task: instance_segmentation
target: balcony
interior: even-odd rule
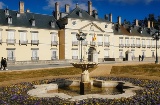
[[[28,40],[19,40],[19,45],[27,45],[28,44]]]
[[[146,45],[142,45],[142,48],[146,48]]]
[[[92,41],[90,43],[91,46],[95,46],[96,44],[96,42]]]
[[[130,44],[125,44],[125,47],[129,48],[130,46]]]
[[[72,59],[78,59],[78,56],[72,56]]]
[[[131,44],[131,48],[135,48],[136,45],[135,44]]]
[[[0,43],[2,46],[2,39],[0,39]]]
[[[16,41],[16,39],[6,39],[6,41],[7,45],[11,44],[9,45],[15,45]]]
[[[58,45],[58,41],[51,41],[51,46],[57,46]]]
[[[124,44],[119,44],[119,47],[122,48],[124,47]]]
[[[53,56],[52,55],[51,60],[57,60],[58,58],[58,56]]]
[[[78,46],[78,41],[72,41],[72,46]]]
[[[34,61],[38,61],[39,59],[39,57],[31,57],[31,60]]]
[[[98,46],[103,46],[103,42],[97,42]]]
[[[7,61],[16,61],[16,58],[14,57],[7,57]]]
[[[141,47],[141,44],[136,44],[136,47],[139,48]]]
[[[151,48],[151,45],[147,45],[147,48]]]
[[[82,41],[82,45],[87,46],[88,45],[88,41]]]
[[[151,45],[152,48],[155,48],[157,46],[155,45]]]
[[[110,42],[104,42],[104,46],[109,47],[110,46]]]
[[[31,45],[37,45],[38,47],[39,41],[40,40],[31,40]]]

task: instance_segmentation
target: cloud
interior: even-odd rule
[[[155,0],[108,0],[111,2],[121,3],[126,4],[135,4],[140,2],[143,3],[148,4],[154,1]]]
[[[76,0],[46,0],[47,4],[47,5],[42,8],[45,10],[54,10],[55,8],[55,3],[58,2],[60,7],[60,9],[64,9],[65,8],[65,4],[69,4],[70,6],[70,10],[74,9],[75,8],[77,3],[78,3],[78,5],[81,9],[86,10],[88,10],[88,2],[85,0],[80,0],[82,1]],[[96,9],[96,8],[92,6],[92,9]]]
[[[0,2],[0,9],[2,9],[5,5],[3,2]]]

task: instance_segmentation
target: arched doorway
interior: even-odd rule
[[[97,62],[98,60],[98,56],[97,58],[98,55],[96,49],[94,47],[90,47],[88,50],[88,61],[91,62]]]

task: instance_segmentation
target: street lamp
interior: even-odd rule
[[[78,34],[77,32],[76,37],[78,41],[81,41],[81,57],[80,62],[82,62],[82,41],[86,39],[86,34],[85,34],[82,32],[81,32]]]
[[[154,41],[155,39],[156,41],[156,59],[155,64],[158,64],[158,60],[157,49],[157,42],[160,38],[159,31],[159,27],[158,29],[152,36]]]

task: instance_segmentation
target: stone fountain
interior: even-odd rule
[[[89,68],[93,68],[97,66],[99,64],[95,62],[88,62],[86,59],[86,57],[84,53],[83,60],[82,62],[77,62],[71,63],[74,67],[79,68],[82,70],[81,76],[80,87],[80,94],[83,95],[87,92],[85,91],[91,90],[91,84],[88,70]]]

